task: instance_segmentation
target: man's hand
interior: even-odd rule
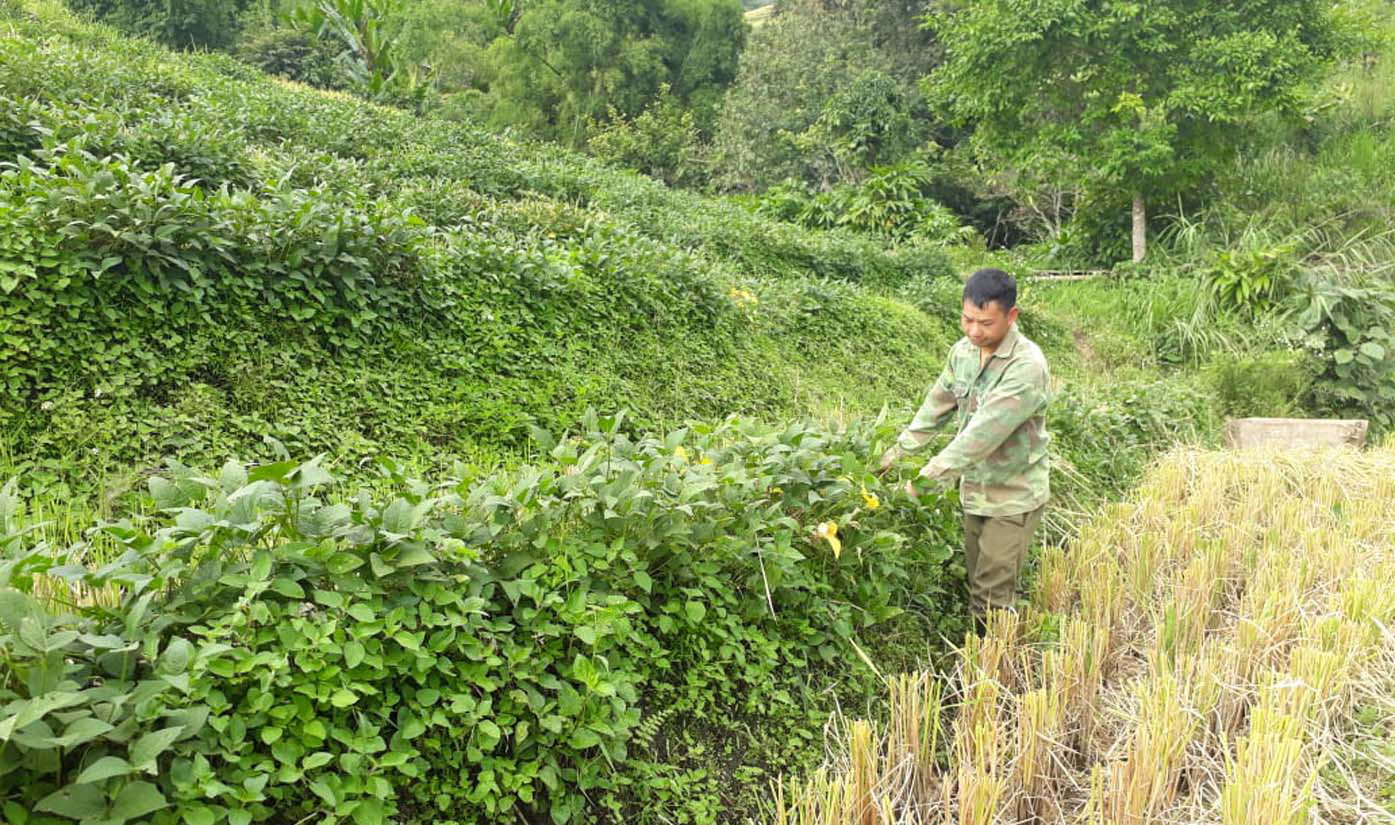
[[[882,456],[880,460],[879,466],[876,472],[878,476],[882,476],[892,468],[896,460],[902,456],[903,452],[897,445],[892,445]]]

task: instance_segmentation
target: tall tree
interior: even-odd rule
[[[531,0],[523,4],[511,31],[491,44],[493,75],[489,80],[489,93],[495,99],[494,116],[499,125],[525,125],[542,134],[575,144],[585,140],[587,123],[603,120],[611,109],[629,118],[638,115],[666,88],[686,105],[695,108],[700,122],[709,122],[723,89],[733,80],[747,31],[738,0]]]
[[[947,54],[945,62],[928,77],[927,91],[957,123],[974,126],[974,146],[995,163],[1031,170],[1044,177],[1081,182],[1087,191],[1132,208],[1134,260],[1145,256],[1148,203],[1195,186],[1241,143],[1246,126],[1261,112],[1297,110],[1309,83],[1331,58],[1339,41],[1331,13],[1333,3],[1322,0],[1246,0],[1222,4],[1208,0],[1034,0],[977,0],[940,8],[929,23]]]
[[[909,12],[897,22],[892,7],[905,8],[913,4],[898,2],[881,4],[868,0],[784,0],[769,21],[755,32],[742,58],[739,76],[724,100],[716,129],[713,148],[717,185],[730,190],[762,190],[789,178],[823,188],[862,177],[871,165],[897,162],[926,138],[928,131],[916,82],[929,65],[909,63],[901,51],[923,57],[916,49],[884,49],[879,44],[902,46],[924,38]]]

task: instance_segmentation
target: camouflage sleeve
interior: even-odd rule
[[[928,392],[926,398],[908,426],[897,439],[897,445],[904,453],[918,450],[957,408],[957,400],[950,388],[953,378],[951,367],[948,363]]]
[[[922,469],[921,475],[932,480],[945,481],[984,461],[1025,421],[1039,412],[1047,398],[1047,387],[1044,375],[1036,365],[1023,361],[1009,366],[995,388],[985,396],[966,427],[937,455]]]

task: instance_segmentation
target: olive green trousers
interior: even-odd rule
[[[970,597],[970,610],[975,617],[984,617],[990,609],[1014,608],[1018,593],[1019,579],[1027,552],[1045,509],[1045,505],[1030,512],[1008,516],[983,516],[964,513],[965,561]]]

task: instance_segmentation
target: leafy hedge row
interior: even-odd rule
[[[778,416],[849,399],[863,412],[921,389],[928,361],[955,336],[951,326],[879,296],[880,286],[943,276],[948,265],[936,249],[884,251],[866,239],[787,226],[544,146],[529,145],[268,79],[227,57],[178,55],[76,21],[51,0],[23,0],[0,9],[0,230],[0,417],[10,461],[37,478],[62,477],[150,461],[174,450],[196,461],[256,450],[269,431],[296,450],[457,456],[476,447],[506,451],[526,445],[528,426],[566,427],[589,406],[633,410],[637,425],[650,428],[734,412]]]
[[[949,565],[953,502],[926,500],[923,507],[891,507],[869,464],[895,432],[866,425],[835,433],[796,424],[777,431],[741,421],[633,441],[620,433],[620,421],[589,419],[585,435],[557,439],[538,433],[550,463],[476,481],[430,485],[404,479],[386,464],[399,492],[387,500],[345,494],[318,460],[251,467],[231,461],[214,477],[182,470],[149,482],[157,515],[96,525],[83,545],[56,549],[28,539],[12,483],[0,501],[0,793],[12,822],[250,822],[276,817],[372,823],[397,815],[432,821],[488,822],[541,811],[560,823],[610,810],[616,817],[656,816],[637,777],[664,775],[644,745],[675,715],[803,714],[835,680],[846,696],[876,689],[876,676],[858,664],[853,642],[874,656],[893,625],[913,619],[917,640],[961,632],[959,611],[941,606],[957,580]],[[104,547],[110,562],[86,566],[94,545]]]

